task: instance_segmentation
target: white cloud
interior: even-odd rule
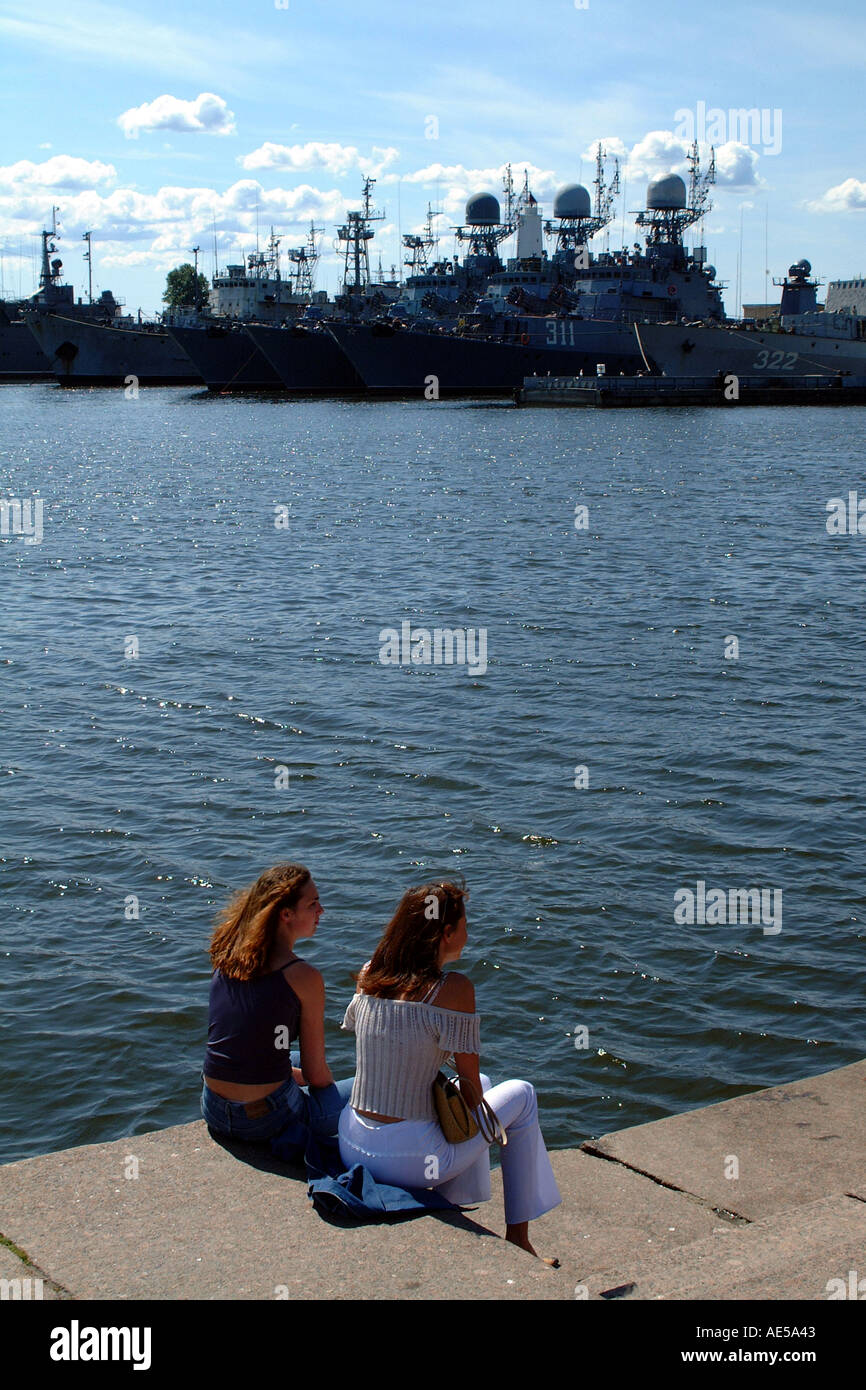
[[[191,102],[164,93],[151,101],[126,111],[117,118],[117,123],[128,139],[137,139],[142,132],[161,130],[226,136],[235,133],[234,116],[224,99],[210,92],[202,92]]]
[[[257,149],[238,159],[245,170],[286,169],[297,171],[321,168],[336,176],[341,176],[356,168],[366,175],[377,177],[399,157],[399,151],[393,147],[373,147],[371,156],[362,156],[356,147],[336,143],[310,142],[288,146],[267,141]]]
[[[820,213],[832,212],[858,211],[866,209],[866,182],[851,177],[826,191],[820,199],[807,203],[807,208],[811,211]]]
[[[755,150],[736,141],[729,141],[717,148],[715,153],[716,167],[716,184],[722,188],[735,188],[758,187],[764,183],[758,173],[758,155]]]
[[[609,158],[617,157],[623,163],[628,157],[628,147],[618,136],[601,137],[601,141],[605,154]],[[599,142],[597,138],[581,155],[582,161],[590,161],[594,167]]]
[[[655,130],[646,133],[629,148],[615,136],[601,139],[607,155],[619,158],[624,179],[628,183],[648,183],[661,175],[672,172],[679,174],[688,181],[689,171],[687,157],[692,143],[668,130]],[[758,152],[738,141],[729,141],[715,147],[716,174],[715,185],[721,189],[760,187],[764,183],[758,173]],[[598,141],[594,140],[584,152],[582,159],[594,161]],[[701,147],[702,169],[706,171],[709,159],[709,145]],[[629,194],[630,206],[633,195]]]
[[[686,161],[689,145],[687,141],[677,138],[671,131],[657,130],[649,132],[635,143],[628,155],[626,174],[629,179],[651,179],[672,171],[685,176],[688,167]]]
[[[439,202],[444,212],[463,220],[466,200],[472,195],[482,191],[491,192],[497,197],[504,212],[503,180],[506,172],[506,164],[485,168],[468,168],[462,164],[450,165],[435,163],[402,176],[386,175],[383,183],[399,182],[425,185],[435,191],[438,185]],[[552,170],[544,170],[527,161],[512,161],[512,174],[517,195],[522,188],[525,171],[530,189],[539,202],[551,202],[555,191],[562,182]]]
[[[0,167],[0,192],[5,190],[26,192],[27,189],[88,189],[95,185],[112,181],[116,176],[116,169],[111,165],[67,155],[56,155],[39,164],[26,160],[21,160],[12,165]]]
[[[257,181],[244,178],[222,191],[166,185],[149,194],[125,187],[102,193],[92,187],[57,196],[61,234],[72,242],[83,230],[93,230],[97,261],[106,265],[108,256],[184,254],[197,242],[210,247],[215,226],[222,250],[241,244],[253,248],[257,234],[263,238],[272,223],[284,246],[303,240],[311,220],[332,225],[344,215],[345,197],[338,189],[321,190],[306,183],[291,189],[264,189]],[[44,224],[46,196],[36,188],[0,184],[0,234],[9,246],[26,234],[36,234]],[[136,264],[119,259],[116,264]]]

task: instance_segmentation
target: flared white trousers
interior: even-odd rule
[[[491,1199],[489,1146],[481,1133],[457,1146],[446,1141],[437,1120],[409,1120],[392,1123],[370,1120],[347,1105],[340,1115],[339,1142],[342,1160],[348,1167],[361,1162],[377,1181],[410,1188],[437,1188],[450,1202],[466,1206]],[[500,1149],[506,1224],[515,1224],[536,1219],[562,1202],[539,1126],[536,1095],[532,1084],[515,1079],[492,1086],[489,1077],[481,1074],[483,1093],[506,1131],[508,1143]]]

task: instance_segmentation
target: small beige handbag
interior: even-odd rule
[[[502,1146],[507,1145],[507,1134],[492,1108],[482,1095],[476,1107],[478,1120],[462,1095],[457,1080],[469,1091],[475,1089],[467,1077],[450,1078],[441,1070],[433,1082],[433,1098],[437,1116],[445,1138],[449,1143],[458,1144],[472,1138],[480,1132],[488,1144],[498,1143]]]

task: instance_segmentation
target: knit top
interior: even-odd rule
[[[445,1009],[427,1003],[389,999],[358,993],[352,999],[346,1011],[342,1027],[356,1032],[357,1067],[350,1103],[354,1109],[410,1120],[436,1120],[432,1094],[432,1084],[440,1068],[452,1052],[480,1054],[480,1015]]]

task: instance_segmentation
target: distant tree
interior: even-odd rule
[[[196,273],[193,265],[188,262],[168,272],[163,300],[168,306],[175,308],[195,305],[197,301],[196,290]],[[209,287],[207,278],[204,274],[198,273],[198,303],[203,306],[208,303]]]

